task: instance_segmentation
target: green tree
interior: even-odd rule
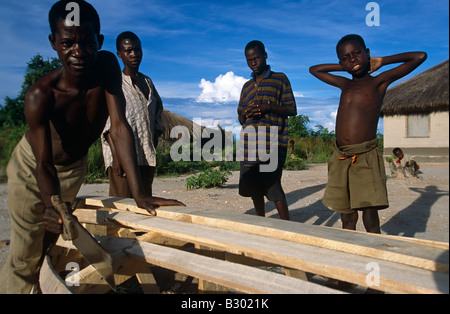
[[[295,116],[291,116],[288,118],[289,124],[289,137],[296,137],[294,138],[306,137],[310,135],[309,129],[307,125],[310,121],[309,117],[305,115],[299,115]]]
[[[25,96],[27,91],[31,85],[44,75],[58,68],[61,64],[58,58],[53,58],[45,60],[40,54],[37,54],[28,62],[24,79],[19,95],[14,99],[6,97],[4,106],[0,107],[0,126],[6,125],[11,126],[17,126],[25,124],[24,110]]]
[[[329,131],[328,128],[326,128],[321,125],[317,125],[315,126],[316,130],[314,131],[313,129],[311,132],[311,137],[319,137],[323,140],[325,141],[335,139],[335,132],[333,131]]]
[[[21,90],[16,98],[5,97],[5,101],[3,106],[0,105],[0,169],[4,169],[8,162],[12,152],[17,143],[26,131],[28,127],[25,120],[24,111],[25,95],[30,86],[41,77],[60,66],[59,59],[55,58],[44,60],[40,54],[36,54],[27,64],[26,71]]]
[[[13,99],[9,97],[5,97],[5,105],[2,107],[0,107],[0,127],[6,126],[10,127],[11,126],[17,126],[21,125],[25,123],[24,110],[24,102],[18,100],[18,98]]]

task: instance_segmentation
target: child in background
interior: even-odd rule
[[[417,177],[417,173],[420,168],[418,164],[417,164],[415,160],[413,160],[409,154],[406,154],[398,147],[393,150],[393,154],[398,158],[395,162],[391,162],[390,164],[390,168],[392,172],[394,177],[395,177],[399,174],[397,173],[401,173],[406,177],[410,175],[410,176]]]

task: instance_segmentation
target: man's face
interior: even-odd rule
[[[264,54],[256,47],[248,49],[245,53],[247,63],[249,67],[253,72],[257,76],[261,74],[266,70],[267,66],[266,60],[267,58],[267,54]]]
[[[357,76],[362,74],[366,74],[369,70],[369,59],[370,55],[368,49],[367,51],[356,41],[351,40],[344,43],[341,47],[339,51],[339,61],[342,66],[344,70],[353,75]]]
[[[134,40],[130,39],[123,39],[120,45],[120,49],[117,53],[118,57],[122,59],[124,66],[129,68],[138,70],[143,56],[142,48],[140,43]]]
[[[93,70],[97,57],[98,52],[103,43],[103,36],[95,33],[92,23],[88,22],[84,23],[79,26],[66,26],[65,21],[61,19],[58,23],[58,29],[54,36],[50,34],[49,38],[52,45],[53,49],[57,51],[60,61],[67,72],[74,77],[83,77],[88,74]]]

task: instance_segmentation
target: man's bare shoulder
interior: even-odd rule
[[[111,52],[106,50],[102,50],[98,51],[98,60],[111,59],[117,60],[116,56]]]
[[[115,55],[108,51],[99,51],[97,61],[97,66],[99,78],[103,82],[105,89],[111,93],[115,94],[121,90],[122,80],[122,72],[118,61]]]
[[[28,105],[39,103],[46,101],[54,95],[54,90],[57,86],[59,81],[60,81],[62,72],[62,68],[60,67],[38,79],[28,90],[26,94],[26,104],[30,104]]]
[[[115,55],[111,52],[103,50],[102,50],[98,52],[97,63],[99,67],[103,70],[107,70],[112,67],[113,69],[116,65],[120,67],[118,61]]]

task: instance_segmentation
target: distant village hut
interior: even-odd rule
[[[201,136],[201,133],[197,130],[201,130],[201,126],[186,118],[165,109],[164,108],[162,115],[162,124],[164,128],[164,131],[159,138],[159,143],[163,148],[167,148],[176,141],[182,137],[192,139],[197,136]],[[179,136],[175,138],[171,138],[171,134],[172,130],[177,127],[182,127],[178,130],[184,130],[184,132],[177,135]]]
[[[389,89],[385,96],[380,115],[384,118],[384,155],[392,155],[392,150],[396,147],[400,147],[404,152],[413,156],[417,162],[449,162],[449,59]]]
[[[175,142],[183,138],[183,140],[189,140],[190,145],[199,140],[201,148],[213,138],[218,139],[220,138],[221,148],[225,150],[225,144],[228,144],[233,141],[233,132],[227,132],[219,126],[217,129],[208,128],[200,125],[191,120],[167,110],[164,108],[162,115],[162,123],[164,127],[164,131],[159,138],[159,146],[165,149],[170,147]]]

